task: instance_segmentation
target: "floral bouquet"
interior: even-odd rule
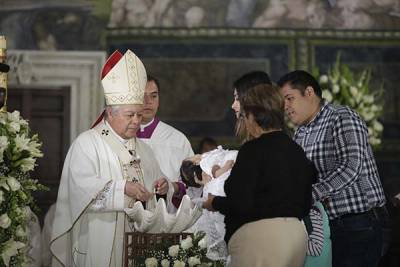
[[[39,149],[41,145],[36,134],[31,137],[29,127],[27,121],[22,119],[18,111],[12,113],[4,112],[0,112],[0,266],[27,266],[30,260],[27,255],[29,250],[28,239],[29,230],[27,226],[31,217],[31,211],[30,206],[35,207],[33,198],[31,194],[33,191],[47,189],[35,180],[30,179],[29,172],[34,169],[36,158],[44,156]]]
[[[383,104],[382,97],[383,89],[372,91],[369,86],[371,75],[370,69],[364,70],[359,75],[355,76],[348,66],[340,62],[340,55],[338,55],[337,59],[331,70],[329,70],[327,75],[319,75],[317,70],[315,73],[315,77],[319,77],[319,82],[322,89],[322,96],[329,102],[347,106],[356,111],[366,123],[368,128],[369,140],[372,147],[377,148],[381,145],[381,137],[383,130],[383,126],[378,120],[382,113],[383,109]]]
[[[203,232],[196,232],[193,237],[189,236],[184,239],[178,244],[171,244],[163,243],[157,248],[147,251],[145,256],[134,261],[139,265],[136,266],[151,267],[159,267],[157,266],[166,267],[202,267],[211,266],[220,267],[225,266],[225,261],[214,261],[206,257],[207,249],[207,245],[206,234]]]

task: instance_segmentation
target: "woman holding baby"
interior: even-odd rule
[[[314,166],[306,157],[301,147],[294,142],[282,130],[284,126],[284,100],[278,89],[267,82],[261,85],[251,86],[251,80],[248,76],[246,87],[238,86],[239,80],[235,86],[233,107],[238,119],[238,133],[245,138],[245,142],[240,149],[229,177],[225,182],[224,188],[226,197],[210,195],[203,207],[212,211],[218,211],[225,215],[226,233],[225,237],[231,257],[231,266],[271,266],[275,267],[286,266],[303,266],[307,248],[307,235],[304,226],[301,221],[308,213],[312,204],[311,187],[316,178]]]

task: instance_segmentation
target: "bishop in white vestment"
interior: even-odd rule
[[[93,128],[81,134],[73,143],[70,148],[65,161],[59,189],[50,247],[54,256],[52,266],[74,266],[85,267],[122,266],[124,257],[124,233],[134,231],[132,222],[127,218],[124,209],[132,206],[135,201],[145,202],[153,196],[153,192],[166,196],[167,203],[171,206],[171,199],[174,191],[171,183],[165,178],[158,165],[151,148],[135,137],[139,128],[143,109],[143,98],[146,81],[146,72],[142,63],[129,49],[124,55],[116,51],[107,61],[102,71],[102,82],[105,93],[107,107],[105,111],[105,117]]]

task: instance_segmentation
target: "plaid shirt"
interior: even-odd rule
[[[368,142],[368,130],[363,120],[354,111],[347,107],[341,106],[335,106],[331,104],[323,102],[321,109],[314,119],[306,125],[299,127],[295,134],[294,139],[305,151],[308,158],[313,161],[318,172],[318,183],[313,185],[313,198],[323,202],[330,220],[346,214],[365,212],[375,207],[379,207],[385,205],[385,198],[376,165],[371,148]]]

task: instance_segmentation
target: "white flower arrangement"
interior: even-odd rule
[[[160,244],[160,246],[154,249],[147,251],[145,256],[142,258],[135,259],[135,266],[154,267],[162,266],[163,267],[200,267],[213,266],[220,267],[225,266],[225,261],[214,261],[206,257],[207,249],[207,245],[206,236],[204,232],[196,232],[193,237],[189,236],[182,240],[181,240],[179,244]]]
[[[37,180],[30,179],[29,171],[33,170],[38,157],[44,156],[39,149],[41,145],[36,134],[31,137],[29,126],[27,121],[22,119],[18,110],[11,113],[0,112],[0,267],[5,266],[27,266],[30,260],[27,255],[29,249],[28,238],[28,224],[31,219],[31,213],[30,206],[35,207],[33,198],[31,192],[38,190],[44,190],[47,188],[37,183]]]
[[[371,71],[368,69],[362,71],[360,75],[355,75],[346,64],[340,63],[340,55],[339,55],[334,65],[328,72],[328,74],[320,75],[317,73],[316,77],[319,77],[319,81],[322,91],[322,96],[325,100],[334,104],[343,105],[347,106],[356,111],[365,122],[368,128],[368,135],[370,144],[374,148],[378,148],[381,144],[381,138],[383,130],[383,126],[379,119],[382,114],[383,108],[383,102],[381,96],[383,92],[383,89],[372,91],[369,86],[371,75]]]

